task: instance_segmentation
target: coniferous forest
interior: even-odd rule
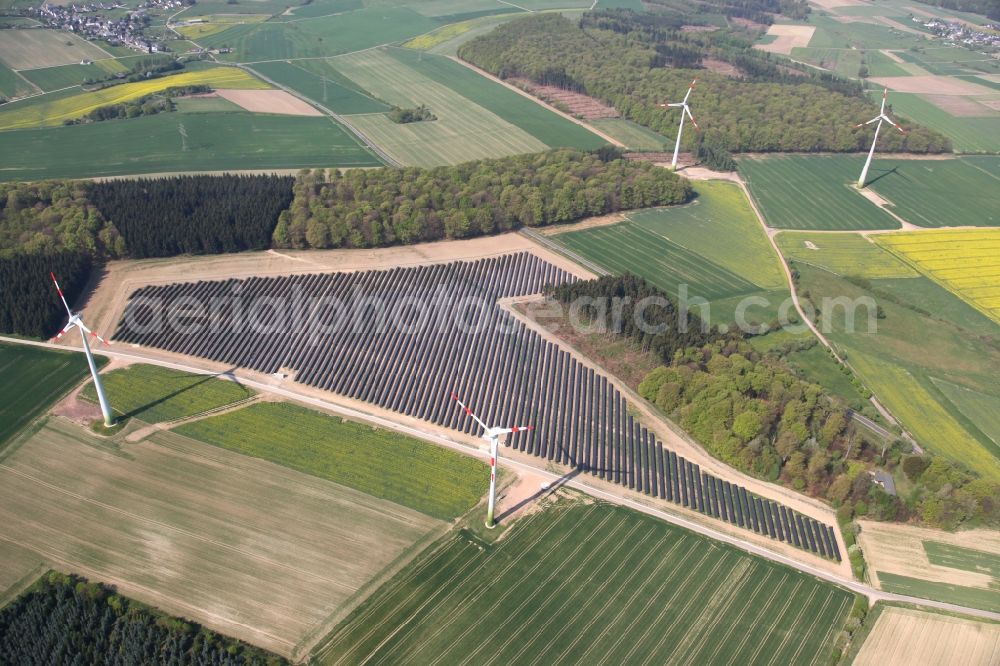
[[[614,150],[593,154],[570,150],[557,150],[544,153],[485,160],[445,167],[365,170],[304,172],[297,181],[291,210],[281,215],[273,236],[275,247],[308,248],[369,247],[469,237],[564,222],[620,210],[686,202],[692,194],[688,181],[652,164],[623,161]]]
[[[90,274],[92,262],[90,253],[66,249],[35,252],[0,252],[0,332],[9,332],[39,338],[50,337],[60,330],[67,320],[67,314],[50,279],[50,271],[55,273],[70,304],[84,289]]]
[[[276,666],[288,664],[283,658],[237,640],[216,634],[192,622],[174,618],[119,595],[111,588],[73,576],[51,572],[0,612],[0,664],[16,664],[20,666],[74,666],[167,664],[178,666]]]
[[[864,150],[871,141],[871,128],[855,129],[854,124],[877,115],[878,107],[865,97],[859,84],[824,74],[815,74],[773,62],[767,55],[752,49],[751,37],[733,32],[683,32],[670,16],[642,15],[626,10],[588,12],[575,21],[558,14],[538,14],[505,24],[460,46],[458,56],[502,78],[521,78],[587,94],[613,106],[627,118],[669,136],[676,135],[677,109],[660,108],[660,103],[681,101],[693,77],[700,77],[691,101],[692,111],[704,133],[686,132],[683,141],[690,151],[698,141],[733,152],[816,151],[848,152]],[[935,130],[903,123],[910,133],[883,132],[879,140],[883,150],[924,153],[950,151],[950,141]],[[703,66],[709,60],[724,61],[743,73],[739,79],[726,76]]]
[[[89,191],[90,200],[118,230],[124,239],[129,256],[133,258],[164,257],[182,254],[210,254],[264,249],[269,246],[271,234],[279,214],[291,203],[293,177],[266,175],[225,175],[221,176],[184,176],[159,179],[117,180],[94,184]]]

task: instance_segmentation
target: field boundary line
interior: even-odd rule
[[[523,90],[466,61],[454,56],[445,56],[480,75],[525,97],[542,107],[588,130],[613,145],[623,149],[628,148],[625,144],[585,122],[547,104],[538,98]]]
[[[519,230],[519,233],[547,249],[575,262],[587,270],[599,276],[611,276],[612,272],[593,262],[581,256],[568,248],[549,239],[550,238],[532,229],[524,227]]]

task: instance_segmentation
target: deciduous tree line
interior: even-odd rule
[[[338,171],[303,171],[295,184],[295,198],[289,211],[282,213],[274,232],[275,247],[309,248],[368,247],[470,237],[507,231],[524,226],[533,227],[573,221],[580,218],[620,210],[687,202],[692,192],[687,181],[666,170],[646,163],[624,161],[613,153],[590,154],[572,150],[557,150],[544,153],[491,159],[444,167]]]

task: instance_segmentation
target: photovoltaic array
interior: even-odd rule
[[[466,433],[479,434],[477,425],[449,397],[455,391],[489,424],[532,424],[536,428],[511,435],[506,445],[674,503],[837,561],[842,559],[832,527],[713,476],[664,447],[628,413],[627,401],[608,379],[523,324],[497,304],[497,300],[540,293],[545,286],[574,280],[572,275],[526,252],[485,259],[389,270],[194,282],[141,288],[131,296],[114,339],[200,357],[265,373],[288,372],[302,383]]]

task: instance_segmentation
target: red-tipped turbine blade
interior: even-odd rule
[[[63,292],[60,287],[53,272],[50,272],[50,276],[61,299],[68,314],[72,317],[72,313],[64,296]]]
[[[698,79],[696,76],[692,81],[689,87],[689,89],[693,89],[695,86]]]
[[[484,430],[489,430],[488,426],[475,414],[473,413],[471,409],[462,402],[459,398],[456,393],[452,392],[452,397],[460,406],[464,410],[466,414],[473,418]]]
[[[83,330],[102,343],[102,344],[106,345],[110,344],[108,342],[81,322],[80,321],[80,325]]]
[[[690,112],[686,110],[689,117],[696,130],[700,132],[700,127]]]
[[[517,433],[517,432],[526,430],[531,431],[529,430],[534,430],[534,426],[528,425],[530,426],[513,426],[510,428],[513,433]]]
[[[64,328],[60,330],[54,338],[54,340],[59,340],[64,334],[70,330],[71,326],[71,324],[67,324]]]

